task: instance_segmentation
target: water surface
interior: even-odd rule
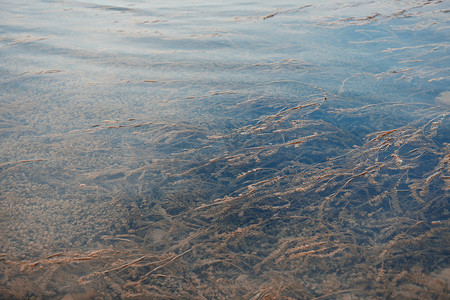
[[[121,1],[0,1],[0,269],[0,298],[13,299],[144,298],[179,299],[315,299],[420,298],[443,299],[448,297],[450,136],[449,108],[449,4],[445,1],[277,1]]]

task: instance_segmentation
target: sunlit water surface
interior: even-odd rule
[[[325,299],[443,299],[448,297],[449,279],[450,100],[449,79],[449,1],[304,1],[179,1],[20,1],[0,1],[0,299]]]

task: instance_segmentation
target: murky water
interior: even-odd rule
[[[449,280],[450,101],[449,80],[449,1],[276,1],[91,1],[0,1],[0,299],[365,299],[370,298],[447,299]]]

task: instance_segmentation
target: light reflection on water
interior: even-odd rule
[[[304,298],[445,297],[448,287],[449,106],[448,5],[443,1],[356,1],[349,3],[334,1],[228,2],[178,1],[0,1],[0,154],[0,187],[1,265],[0,292],[4,298],[120,297],[191,298]]]

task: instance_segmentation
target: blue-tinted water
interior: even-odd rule
[[[447,1],[283,1],[275,3],[268,1],[107,1],[0,1],[0,269],[0,298],[74,299],[87,298],[303,299],[448,298],[449,270],[448,211],[450,164],[449,18]]]

